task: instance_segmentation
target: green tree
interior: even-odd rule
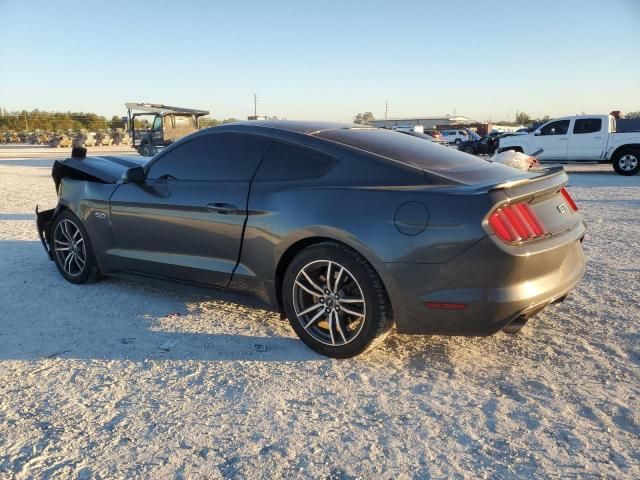
[[[519,112],[516,116],[515,121],[516,124],[521,125],[528,125],[532,123],[532,119],[531,118],[527,113],[523,112]]]
[[[359,113],[354,117],[353,121],[357,124],[367,125],[371,125],[373,121],[375,119],[372,113],[373,112],[366,112],[364,113]]]
[[[222,124],[233,123],[240,121],[241,120],[232,117],[231,118],[227,118],[223,120],[222,119]]]
[[[115,114],[109,122],[108,126],[112,129],[124,128],[125,126],[124,124],[123,126],[122,118],[116,115]]]
[[[207,117],[201,117],[199,120],[199,124],[201,128],[205,128],[218,126],[221,122],[218,120],[213,118]]]
[[[545,115],[544,117],[539,117],[533,120],[532,123],[537,125],[542,124],[547,122],[552,119],[551,118],[549,115]]]
[[[640,111],[633,111],[635,112],[630,112],[625,114],[624,117],[626,119],[640,119]]]

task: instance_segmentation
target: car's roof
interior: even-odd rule
[[[271,120],[254,120],[250,121],[237,122],[229,125],[256,127],[262,127],[304,134],[311,134],[322,131],[341,129],[364,128],[376,128],[363,125],[352,124],[332,122],[314,121]]]

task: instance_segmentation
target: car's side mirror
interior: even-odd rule
[[[122,178],[122,183],[140,183],[144,182],[146,176],[144,170],[142,166],[136,166],[130,168],[123,173]]]
[[[535,130],[534,132],[534,136],[539,136],[541,135],[541,131],[539,130]]]

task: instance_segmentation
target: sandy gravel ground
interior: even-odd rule
[[[498,334],[489,338],[470,338],[392,336],[379,349],[354,360],[336,361],[317,356],[297,341],[288,325],[255,300],[213,291],[207,294],[177,288],[159,288],[110,278],[88,286],[71,286],[60,277],[39,244],[32,220],[33,205],[52,206],[56,200],[48,166],[56,152],[0,149],[0,479],[55,478],[325,478],[640,478],[640,315],[637,304],[640,281],[639,243],[640,177],[624,178],[599,165],[571,175],[571,191],[590,224],[585,246],[588,263],[584,281],[564,304],[546,309],[517,336]]]

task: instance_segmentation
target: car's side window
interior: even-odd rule
[[[160,157],[149,167],[147,175],[148,179],[156,179],[169,178],[191,181],[197,180],[204,181],[248,181],[252,178],[259,163],[270,144],[270,140],[255,135],[231,133],[210,133],[186,139]]]
[[[153,127],[152,127],[154,131],[160,131],[162,128],[162,121],[161,117],[158,116],[154,118]]]
[[[274,142],[265,156],[255,176],[255,181],[275,181],[298,180],[316,178],[323,176],[335,165],[336,160],[331,157],[307,149],[295,147],[280,143]]]
[[[570,122],[569,120],[561,120],[552,122],[542,127],[540,135],[563,135],[567,134]]]
[[[574,126],[573,133],[576,134],[583,134],[599,132],[602,127],[602,119],[592,118],[590,119],[577,119]]]

